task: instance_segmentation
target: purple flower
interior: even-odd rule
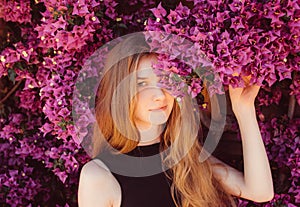
[[[21,56],[20,55],[18,52],[12,49],[8,48],[6,48],[6,49],[2,51],[1,56],[2,56],[1,58],[1,62],[7,65],[7,64],[12,63],[18,62],[19,61]]]
[[[291,79],[291,69],[287,68],[286,67],[283,63],[279,63],[278,65],[275,65],[275,68],[278,72],[279,77],[280,77],[279,81],[280,81],[287,78]]]
[[[243,25],[241,17],[234,17],[236,18],[232,18],[232,23],[230,28],[232,28],[237,31],[242,28],[243,29],[245,29],[245,26]]]
[[[20,103],[19,107],[30,110],[31,112],[36,113],[34,112],[39,112],[41,109],[41,104],[39,100],[37,100],[36,96],[36,92],[29,90],[24,90],[22,91],[18,91],[16,95],[17,96],[20,98]]]
[[[182,18],[176,11],[170,10],[170,12],[168,16],[167,17],[170,23],[173,24],[177,24]]]
[[[183,18],[188,17],[190,14],[190,9],[187,7],[182,5],[181,1],[178,6],[177,6],[175,11]]]
[[[89,11],[87,5],[84,0],[80,0],[74,5],[72,15],[75,15],[84,16],[89,13]]]
[[[166,11],[162,6],[160,2],[159,5],[155,8],[150,9],[156,18],[162,19],[166,16],[167,12]]]
[[[52,126],[54,125],[46,122],[40,129],[43,134],[44,137],[47,133],[48,133],[52,131],[54,127]]]
[[[227,56],[229,55],[229,51],[228,44],[223,40],[220,45],[219,43],[217,46],[217,52],[218,52],[220,56]]]
[[[23,1],[19,2],[13,1],[5,1],[1,3],[0,8],[0,18],[2,18],[6,21],[9,21],[23,23],[30,23],[31,21],[31,15],[30,11],[31,11],[30,5],[30,1]]]
[[[241,11],[241,10],[244,5],[242,4],[245,3],[239,0],[232,0],[234,1],[230,4],[229,5],[229,9],[230,7],[231,11],[236,12]]]
[[[67,26],[67,22],[65,20],[62,16],[60,16],[57,21],[52,24],[53,28],[57,29],[61,29],[65,30],[66,26]]]
[[[62,116],[65,120],[68,116],[69,116],[71,112],[66,108],[62,108],[58,113],[58,115]]]
[[[196,97],[201,91],[202,89],[202,87],[199,82],[201,81],[193,79],[192,82],[188,87],[188,93],[191,94],[192,98]]]

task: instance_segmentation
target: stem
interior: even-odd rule
[[[288,111],[288,115],[289,119],[292,119],[294,114],[295,109],[296,101],[295,95],[291,95],[293,96],[290,96],[289,101]],[[292,73],[292,85],[295,79],[296,74],[294,73]]]
[[[288,115],[289,119],[292,119],[294,114],[295,109],[296,101],[295,95],[291,95],[293,96],[290,96],[289,103],[288,111]]]
[[[19,81],[19,83],[18,81],[16,85],[14,85],[14,86],[6,95],[3,99],[0,100],[0,104],[4,103],[14,92],[19,86],[22,82],[23,81]]]

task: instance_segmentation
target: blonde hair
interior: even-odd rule
[[[194,113],[187,116],[181,116],[182,112],[194,106],[188,97],[184,97],[180,108],[176,101],[173,108],[162,135],[160,145],[161,152],[172,145],[172,150],[166,156],[162,157],[162,163],[167,167],[172,167],[164,173],[172,180],[171,193],[176,206],[189,207],[223,206],[236,206],[231,196],[223,188],[217,179],[213,176],[211,164],[207,160],[203,162],[198,161],[200,152],[202,147],[197,140],[198,135],[202,133],[197,124],[198,116]],[[148,53],[149,49],[142,36],[140,42],[145,42],[140,45],[136,45],[137,37],[133,37],[125,40],[112,49],[106,63],[105,74],[101,80],[97,94],[96,106],[95,110],[96,114],[96,122],[93,139],[93,157],[96,157],[102,150],[104,141],[108,142],[113,148],[117,149],[121,153],[125,153],[129,152],[135,148],[139,142],[138,132],[132,120],[135,102],[134,94],[136,93],[135,84],[135,75],[127,81],[123,81],[124,79],[137,70],[138,63],[142,57],[153,55],[153,53]],[[114,112],[119,116],[119,122],[115,123],[113,117]],[[119,103],[118,107],[112,107],[111,105],[114,98],[114,102]],[[126,129],[125,134],[118,129]],[[122,81],[122,87],[117,87]],[[112,95],[118,91],[115,97]],[[130,54],[129,57],[126,53]],[[185,156],[184,152],[187,152]]]

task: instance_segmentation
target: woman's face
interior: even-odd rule
[[[157,86],[159,79],[154,72],[152,67],[152,63],[157,61],[156,56],[150,55],[141,58],[138,65],[137,74],[137,100],[135,106],[134,117],[134,121],[137,127],[142,130],[148,129],[156,125],[157,126],[161,125],[167,122],[173,107],[174,101],[174,97],[169,94],[166,90],[161,88]]]

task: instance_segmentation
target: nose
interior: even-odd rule
[[[162,88],[158,87],[157,87],[153,89],[153,94],[152,94],[154,102],[155,101],[161,101],[165,99],[165,92]]]

